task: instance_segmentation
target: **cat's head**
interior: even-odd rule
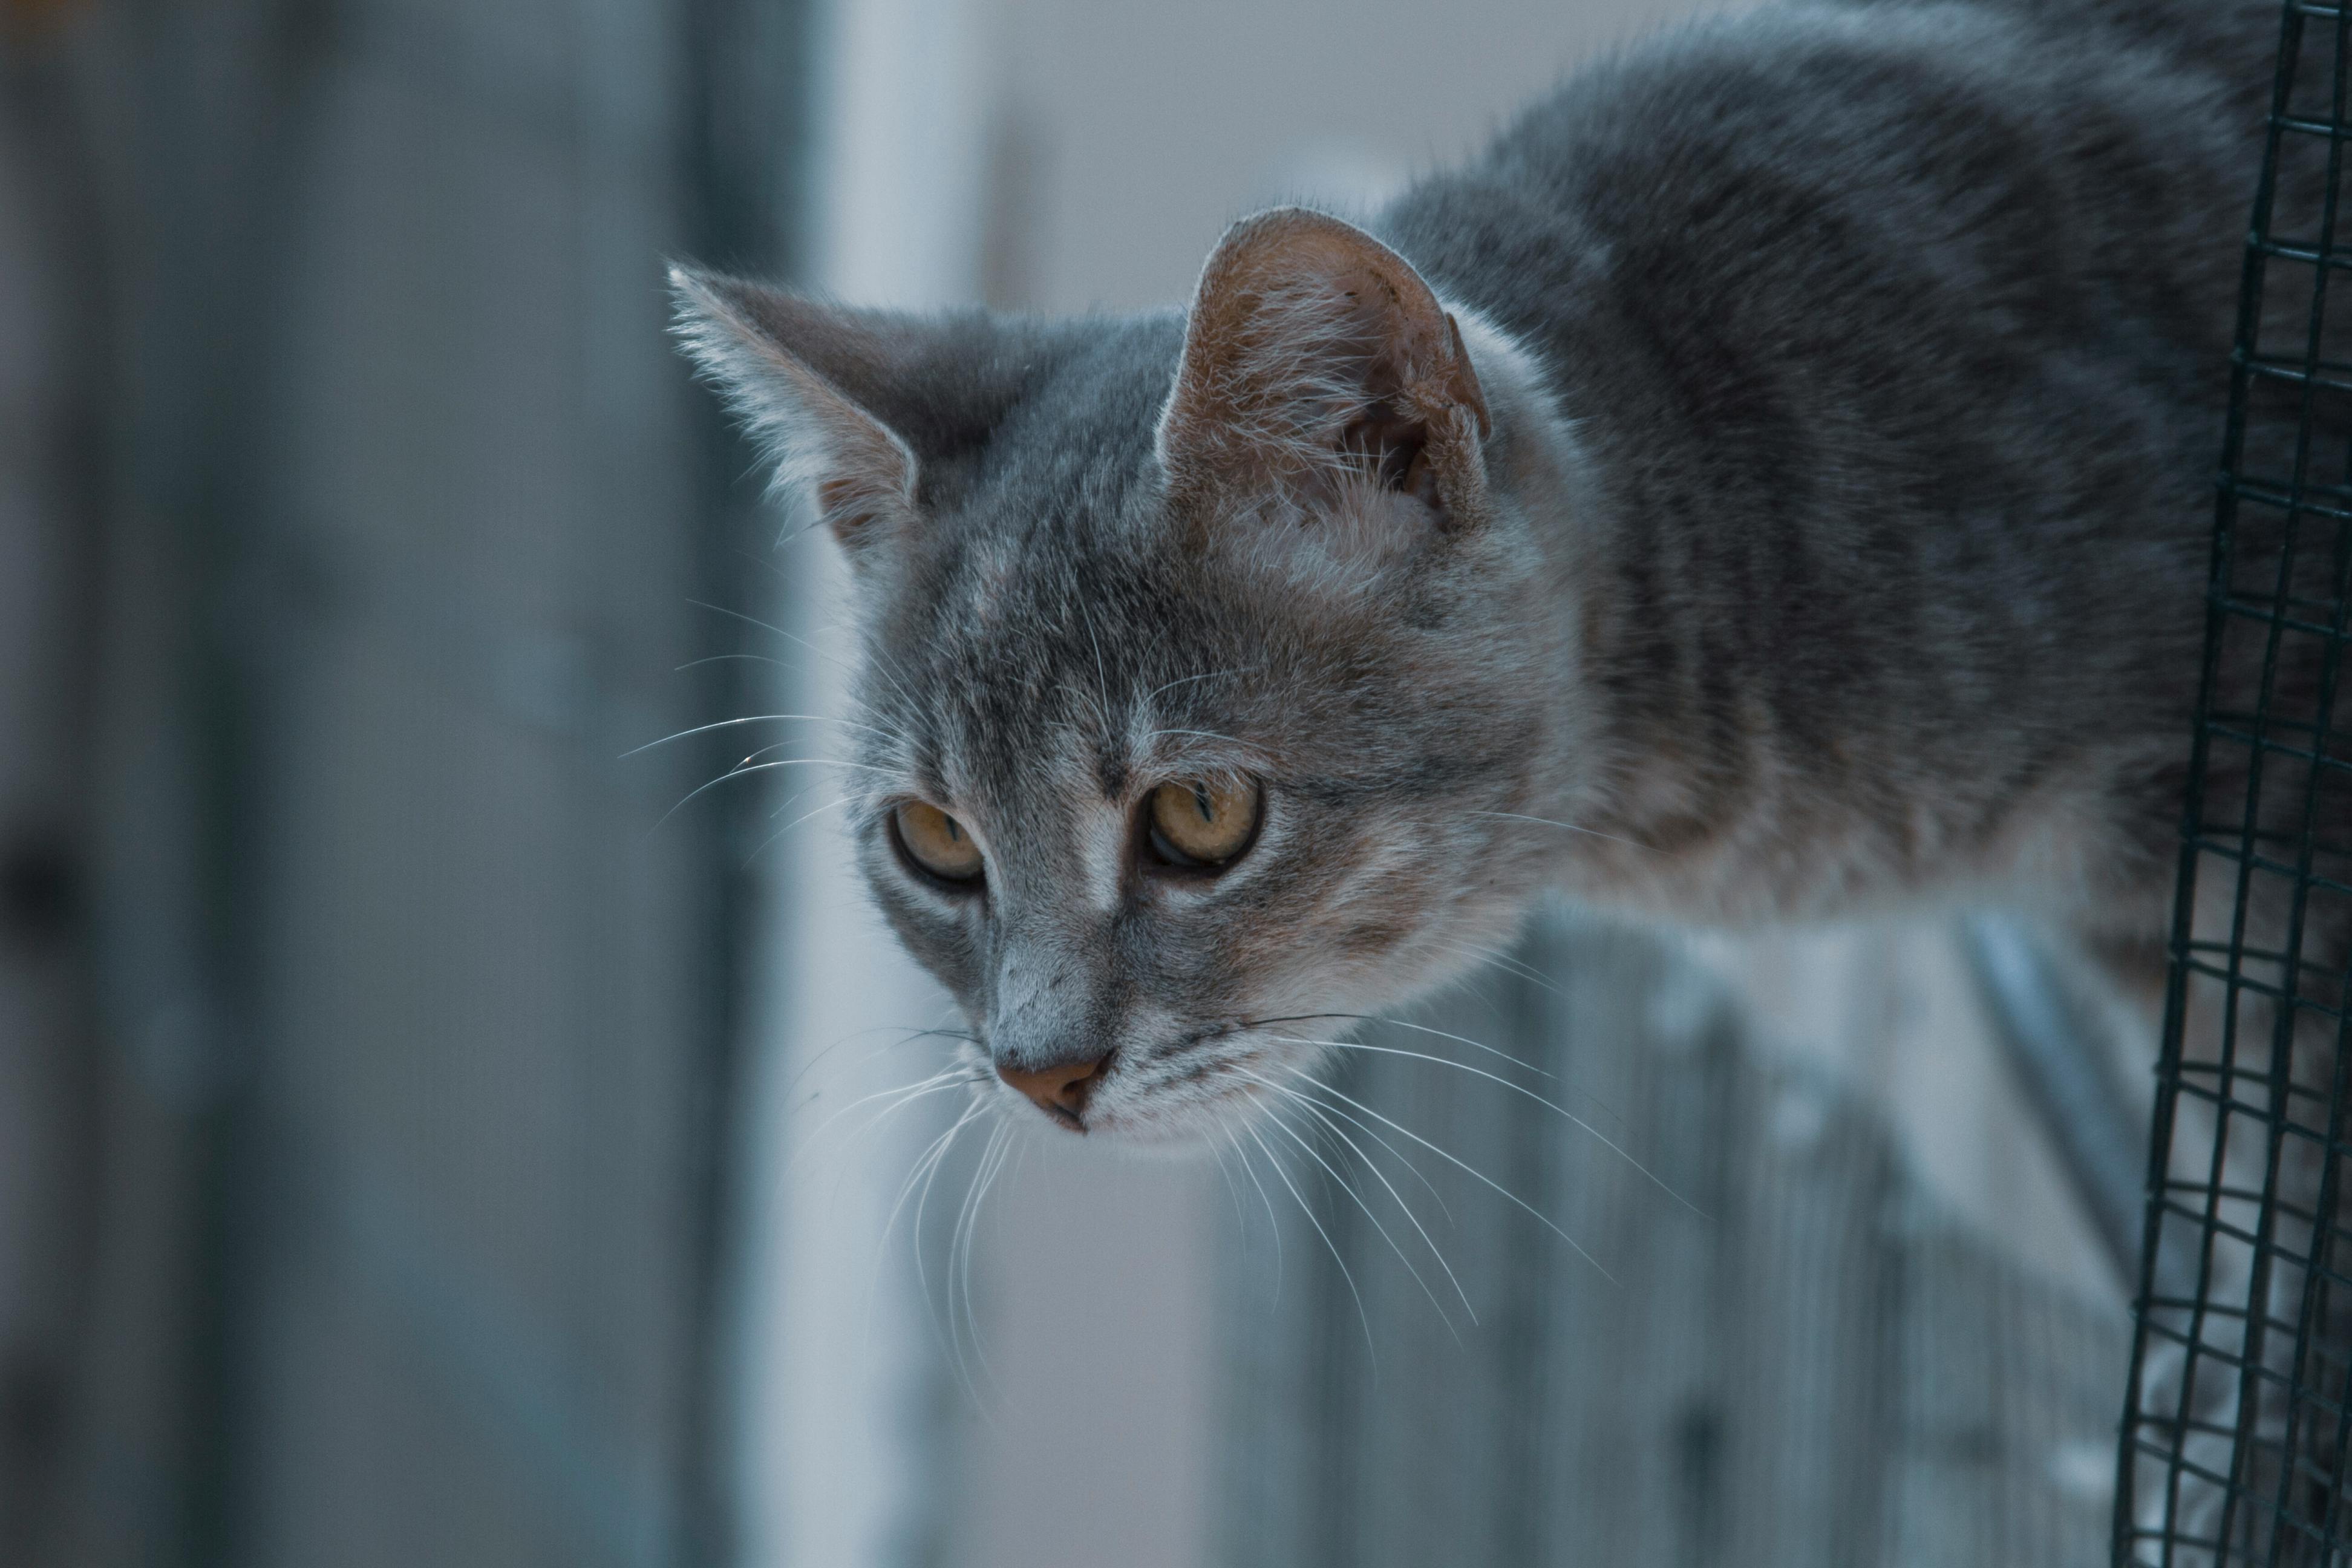
[[[999,1079],[1063,1125],[1153,1141],[1209,1131],[1302,1068],[1355,1022],[1461,971],[1514,931],[1547,872],[1543,809],[1575,740],[1559,699],[1573,636],[1523,498],[1559,481],[1555,425],[1532,413],[1534,378],[1498,336],[1445,309],[1412,266],[1338,219],[1286,208],[1237,225],[1211,258],[1190,312],[1055,321],[851,310],[723,277],[677,273],[683,336],[855,564],[862,653],[849,782],[856,846],[877,899],[912,952],[954,993]]]

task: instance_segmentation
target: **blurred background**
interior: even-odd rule
[[[1677,0],[7,0],[0,5],[0,1563],[947,1565],[2066,1563],[2103,1561],[2139,1176],[2136,1035],[2006,927],[1891,929],[1685,944],[1555,919],[1338,1086],[1363,1112],[1203,1160],[1143,1162],[952,1123],[959,1108],[904,1092],[940,1065],[944,999],[898,955],[847,873],[819,723],[692,731],[748,714],[826,714],[841,702],[839,563],[761,501],[763,478],[667,341],[663,262],[679,256],[877,303],[1066,310],[1177,301],[1227,221],[1278,198],[1358,212],[1475,142],[1578,60],[1691,10]]]

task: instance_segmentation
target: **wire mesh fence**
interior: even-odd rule
[[[2163,1038],[2132,1369],[2122,1435],[2113,1561],[2172,1568],[2352,1562],[2347,1468],[2352,1431],[2352,1234],[2340,1209],[2347,1141],[2346,960],[2352,922],[2352,749],[2336,716],[2352,561],[2352,311],[2329,309],[2351,259],[2337,237],[2348,116],[2347,8],[2286,4],[2264,155],[2243,270]]]

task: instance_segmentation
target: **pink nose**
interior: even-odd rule
[[[1002,1079],[1059,1121],[1075,1127],[1079,1124],[1092,1084],[1100,1065],[1099,1060],[1062,1064],[1036,1070],[1024,1070],[1000,1064],[996,1070]]]

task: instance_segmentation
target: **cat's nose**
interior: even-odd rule
[[[1103,1061],[1098,1058],[1067,1061],[1035,1069],[1024,1069],[1000,1063],[995,1069],[1002,1079],[1064,1124],[1083,1131],[1082,1120],[1086,1102]]]

